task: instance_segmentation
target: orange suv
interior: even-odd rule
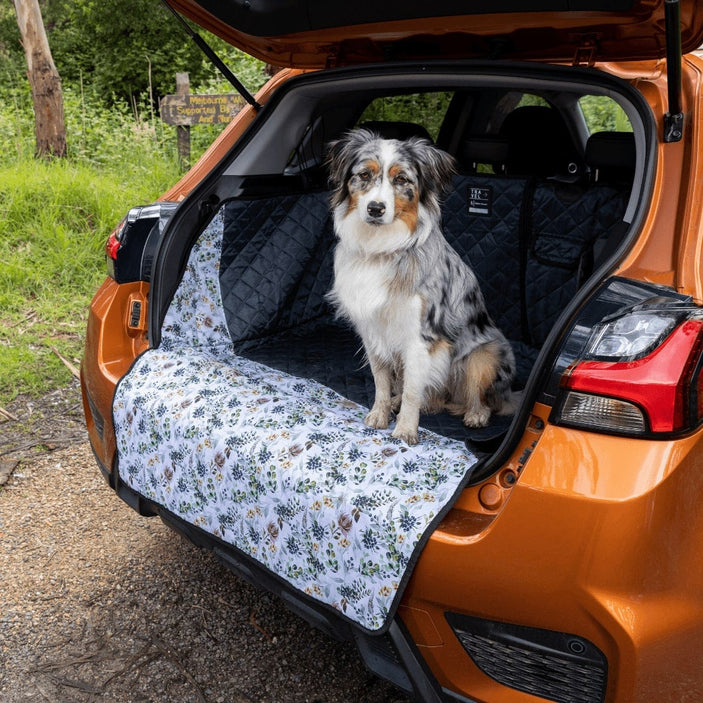
[[[115,493],[143,515],[156,515],[249,581],[278,594],[292,609],[331,635],[354,641],[368,667],[420,701],[683,701],[703,698],[703,429],[702,121],[703,62],[691,52],[703,41],[703,7],[692,0],[639,0],[472,4],[452,2],[417,4],[168,0],[173,9],[281,70],[254,98],[241,87],[248,103],[192,170],[157,203],[132,209],[107,241],[108,277],[92,301],[81,375],[86,421],[96,458]],[[454,156],[458,168],[441,208],[445,236],[476,273],[492,317],[513,345],[521,403],[512,417],[493,417],[486,428],[468,428],[448,413],[421,416],[419,443],[413,446],[362,423],[374,389],[357,338],[329,306],[334,240],[326,159],[330,142],[360,125],[393,140],[419,135]]]

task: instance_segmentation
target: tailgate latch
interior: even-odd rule
[[[135,337],[146,332],[147,328],[146,301],[142,295],[138,292],[129,294],[126,315],[126,324],[127,332],[130,337]]]
[[[572,65],[577,66],[591,67],[595,64],[598,45],[598,41],[601,35],[595,34],[586,34],[578,36],[578,44],[574,56]]]

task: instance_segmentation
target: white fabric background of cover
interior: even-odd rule
[[[367,410],[315,381],[295,377],[235,355],[221,307],[218,272],[223,222],[218,214],[200,237],[190,256],[187,268],[164,321],[161,346],[142,355],[118,387],[113,406],[120,478],[135,491],[250,556],[296,588],[370,632],[383,632],[396,608],[423,540],[459,491],[476,460],[463,443],[420,429],[420,443],[413,447],[391,437],[390,430],[375,430],[362,425]]]

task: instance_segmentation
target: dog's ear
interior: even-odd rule
[[[455,160],[451,155],[435,146],[425,139],[419,138],[412,138],[405,143],[414,157],[422,166],[418,175],[421,181],[422,191],[426,193],[432,192],[439,197],[450,188],[452,176],[457,172]]]
[[[345,148],[347,137],[330,142],[327,146],[325,161],[329,176],[330,182],[333,188],[337,188],[345,181],[345,173],[347,169],[345,163],[346,159],[344,158]]]
[[[345,186],[350,174],[351,169],[358,158],[361,149],[377,137],[367,129],[355,129],[348,132],[339,139],[330,143],[327,148],[326,163],[331,184],[335,192],[335,200],[341,201],[346,197]]]

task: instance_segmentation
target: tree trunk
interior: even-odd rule
[[[42,18],[38,0],[13,0],[17,15],[17,19],[26,58],[35,116],[36,155],[41,156],[65,157],[66,153],[66,139],[61,82],[51,54]]]

